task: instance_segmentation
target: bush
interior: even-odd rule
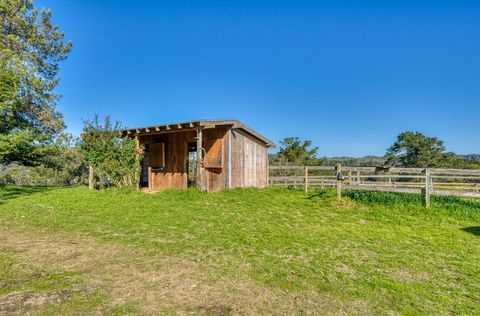
[[[100,178],[100,184],[103,186],[110,184],[116,186],[131,186],[135,183],[141,172],[140,163],[143,156],[143,147],[137,148],[135,140],[127,137],[123,138],[118,135],[121,128],[120,122],[111,125],[109,116],[105,117],[104,125],[99,122],[98,115],[92,121],[85,121],[84,131],[81,137],[80,149],[88,164],[92,166],[96,177]]]
[[[86,179],[84,171],[79,174],[69,172],[68,170],[58,170],[41,165],[36,167],[26,166],[16,163],[12,163],[12,164],[0,166],[0,184],[9,184],[21,186],[68,186],[84,184]]]
[[[44,156],[41,160],[36,162],[33,166],[25,166],[18,162],[0,165],[0,184],[10,184],[24,186],[67,186],[84,184],[86,179],[87,169],[85,161],[78,148],[78,139],[68,134],[60,134],[55,140],[55,142],[43,148]]]

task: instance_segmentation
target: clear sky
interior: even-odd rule
[[[83,118],[108,114],[130,127],[189,120],[215,118],[237,118],[276,142],[289,135],[312,140],[319,149],[319,156],[361,155],[381,155],[402,130],[416,130],[445,140],[448,149],[460,153],[480,153],[480,1],[428,1],[340,1],[179,1],[74,0],[69,1],[37,0],[35,6],[52,8],[54,21],[74,43],[73,51],[61,66],[59,91],[63,96],[57,108],[63,113],[70,132],[78,135],[81,131]]]

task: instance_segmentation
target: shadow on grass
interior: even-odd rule
[[[480,226],[474,226],[472,227],[468,227],[460,229],[468,233],[472,234],[476,236],[480,236]]]
[[[308,196],[307,198],[310,200],[317,198],[327,198],[334,197],[336,193],[335,192],[334,190],[330,189],[316,189],[318,190],[311,191]]]
[[[46,192],[52,189],[53,188],[45,187],[29,187],[7,186],[0,186],[0,204],[2,204],[9,200],[33,194],[39,193]]]

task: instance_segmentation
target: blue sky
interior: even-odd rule
[[[382,155],[399,133],[405,130],[416,130],[445,140],[447,149],[459,153],[480,153],[480,1],[254,1],[92,1],[52,1],[35,1],[36,6],[52,8],[54,21],[74,43],[73,51],[61,66],[59,91],[63,96],[57,108],[64,114],[69,132],[79,135],[83,118],[108,114],[129,126],[142,126],[165,122],[214,118],[238,118],[276,142],[289,135],[312,140],[319,149],[319,156],[341,156]]]

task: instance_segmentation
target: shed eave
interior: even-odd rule
[[[182,122],[164,124],[131,128],[127,128],[119,131],[122,136],[148,135],[149,134],[165,133],[192,130],[199,128],[222,126],[229,125],[233,128],[240,129],[251,135],[263,143],[267,148],[274,148],[275,144],[267,138],[248,126],[236,119],[211,119],[207,120],[198,120]]]

